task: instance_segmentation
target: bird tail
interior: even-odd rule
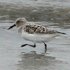
[[[62,32],[56,32],[58,33],[66,35],[66,33]]]

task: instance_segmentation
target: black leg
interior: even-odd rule
[[[35,48],[36,46],[35,42],[34,45],[26,44],[20,46],[22,47],[27,46],[27,45],[32,47]]]
[[[45,48],[45,54],[47,50],[47,44],[44,42],[43,41]]]

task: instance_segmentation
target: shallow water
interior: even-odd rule
[[[11,0],[0,0],[0,70],[70,70],[70,15],[69,17],[70,13],[70,1],[68,0],[43,0],[45,1],[41,0],[20,0],[20,3],[19,0],[13,0],[15,1]],[[56,30],[61,31],[66,33],[66,35],[64,35],[54,38],[55,39],[47,43],[48,47],[47,53],[45,55],[44,52],[44,45],[42,44],[37,43],[37,47],[35,48],[34,48],[27,46],[23,48],[20,47],[21,45],[26,43],[30,44],[34,44],[32,42],[26,41],[21,37],[20,36],[18,33],[16,28],[10,29],[12,30],[7,30],[8,27],[13,24],[14,20],[19,17],[23,17],[22,16],[26,17],[28,20],[32,21],[36,21],[37,24],[39,24],[47,25],[51,28]]]

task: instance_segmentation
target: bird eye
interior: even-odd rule
[[[18,24],[22,21],[16,21],[17,25]]]

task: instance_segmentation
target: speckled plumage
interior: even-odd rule
[[[35,34],[52,34],[57,32],[53,30],[48,30],[48,28],[44,26],[38,25],[29,25],[31,24],[27,25],[24,27],[24,31],[29,33],[33,34],[37,33]]]

